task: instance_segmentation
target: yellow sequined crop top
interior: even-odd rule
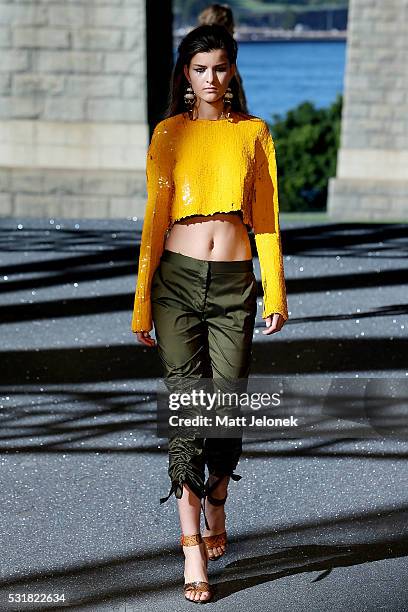
[[[141,239],[138,272],[131,328],[135,331],[151,331],[152,325],[150,294],[152,278],[164,249],[165,235],[174,222],[191,215],[211,215],[217,212],[242,211],[243,222],[253,229],[260,264],[264,301],[262,317],[265,318],[273,313],[280,313],[286,321],[288,315],[280,232],[277,180],[277,169],[274,143],[268,127],[264,120],[255,116],[232,112],[231,117],[217,120],[202,119],[191,120],[187,114],[181,113],[163,120],[156,125],[147,153],[146,174],[148,194]]]

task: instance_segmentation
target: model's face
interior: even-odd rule
[[[186,77],[190,83],[197,97],[209,103],[214,102],[221,98],[225,93],[234,74],[236,69],[234,64],[230,64],[227,53],[224,49],[220,49],[207,52],[196,53],[192,58],[189,67],[184,66],[184,72]]]

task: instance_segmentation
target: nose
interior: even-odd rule
[[[207,80],[208,83],[211,84],[213,83],[214,79],[214,73],[210,68],[209,70]]]

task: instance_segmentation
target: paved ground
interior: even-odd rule
[[[193,608],[182,596],[183,559],[178,546],[179,528],[174,499],[161,507],[157,499],[168,492],[166,441],[155,436],[154,389],[161,372],[156,351],[138,346],[130,329],[141,222],[136,220],[0,219],[1,360],[0,365],[0,478],[0,543],[1,549],[0,610],[61,609],[99,611],[181,611]],[[229,554],[210,566],[211,582],[217,586],[216,600],[207,608],[221,611],[402,612],[407,610],[408,546],[408,508],[407,469],[408,436],[403,429],[379,431],[363,418],[365,431],[290,439],[248,440],[238,468],[243,480],[232,484],[228,507]],[[407,321],[407,226],[402,224],[335,224],[324,221],[281,220],[290,317],[282,332],[265,339],[259,310],[255,333],[253,376],[295,377],[305,383],[320,376],[337,380],[376,379],[383,385],[392,378],[403,386],[408,380]],[[9,594],[65,594],[65,603],[9,603]]]

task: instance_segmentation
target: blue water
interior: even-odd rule
[[[330,105],[335,99],[337,93],[343,93],[346,43],[342,41],[328,42],[307,42],[239,42],[237,65],[242,78],[249,108],[249,112],[271,122],[273,113],[282,114],[306,100],[313,102],[317,108]]]

